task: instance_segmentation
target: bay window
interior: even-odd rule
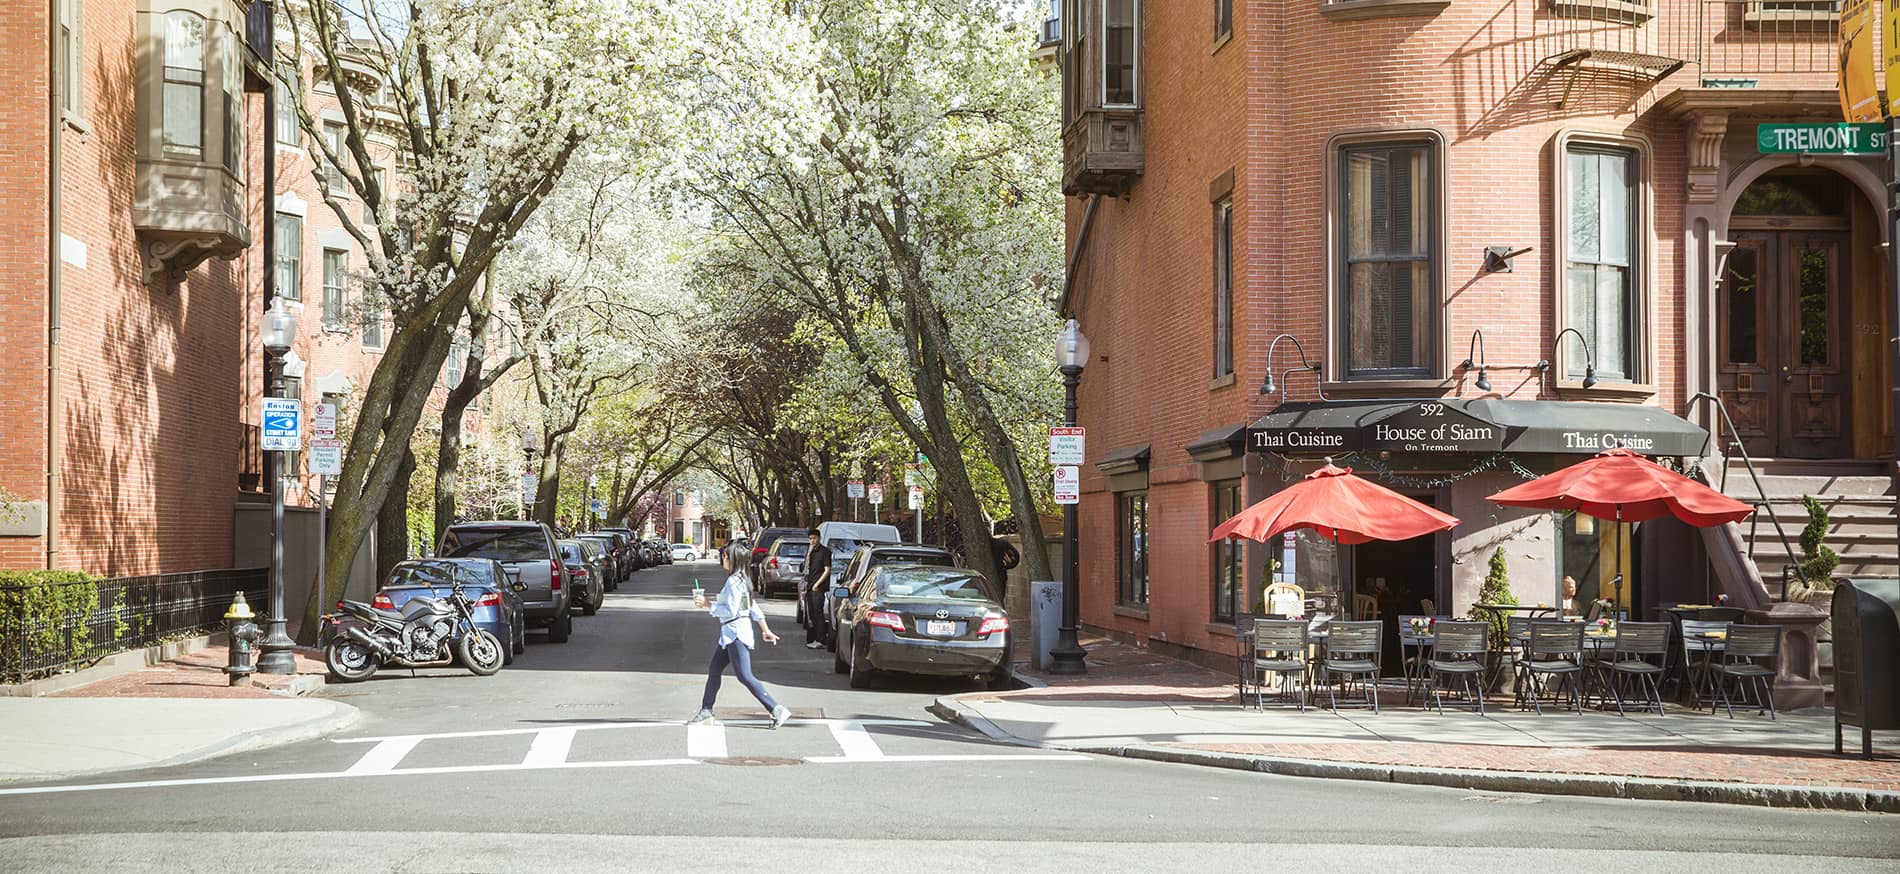
[[[162,127],[164,152],[168,155],[202,157],[203,148],[204,112],[204,77],[206,62],[206,19],[192,12],[180,10],[166,14],[163,47],[163,116]]]

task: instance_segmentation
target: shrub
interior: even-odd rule
[[[1801,552],[1799,571],[1806,588],[1819,591],[1832,591],[1832,572],[1838,567],[1840,560],[1837,554],[1822,542],[1830,526],[1830,517],[1826,509],[1814,497],[1804,495],[1802,501],[1809,518],[1799,537]]]
[[[1508,584],[1508,566],[1501,547],[1495,550],[1489,561],[1488,573],[1480,589],[1478,602],[1486,604],[1515,605],[1519,603]],[[1506,632],[1506,615],[1499,611],[1489,611],[1488,619],[1494,637],[1501,638]]]
[[[83,572],[59,570],[0,571],[0,681],[22,681],[27,673],[49,663],[56,665],[86,657],[91,649],[91,637],[82,621],[98,609],[99,597],[96,578]]]

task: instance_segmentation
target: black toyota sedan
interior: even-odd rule
[[[835,599],[850,595],[848,608],[840,612],[834,670],[849,674],[852,688],[868,688],[879,673],[899,673],[916,675],[980,677],[996,690],[1010,688],[1009,645],[1009,619],[994,586],[982,576],[967,569],[933,566],[891,566],[878,568],[860,580],[854,593],[841,586],[832,589]]]

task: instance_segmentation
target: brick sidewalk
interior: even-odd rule
[[[275,698],[289,694],[290,676],[254,674],[252,685],[232,687],[222,669],[228,658],[227,648],[220,645],[207,647],[156,666],[54,693],[51,697],[102,698],[107,697],[237,699],[242,698]],[[312,658],[314,651],[300,650],[296,656],[298,676],[323,675],[327,670],[322,661]]]

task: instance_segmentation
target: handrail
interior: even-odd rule
[[[1723,402],[1716,396],[1706,392],[1698,392],[1689,399],[1691,405],[1698,400],[1708,400],[1720,415],[1723,427],[1734,449],[1740,456],[1755,488],[1759,500],[1752,502],[1758,516],[1765,509],[1788,558],[1782,570],[1782,584],[1780,600],[1786,601],[1790,571],[1805,584],[1807,580],[1801,572],[1798,557],[1767,497],[1752,459],[1737,434],[1734,424]],[[1702,455],[1706,457],[1714,434],[1711,430],[1705,438]],[[1727,467],[1725,462],[1718,489],[1726,492]],[[1754,537],[1752,530],[1748,541],[1753,547]]]

